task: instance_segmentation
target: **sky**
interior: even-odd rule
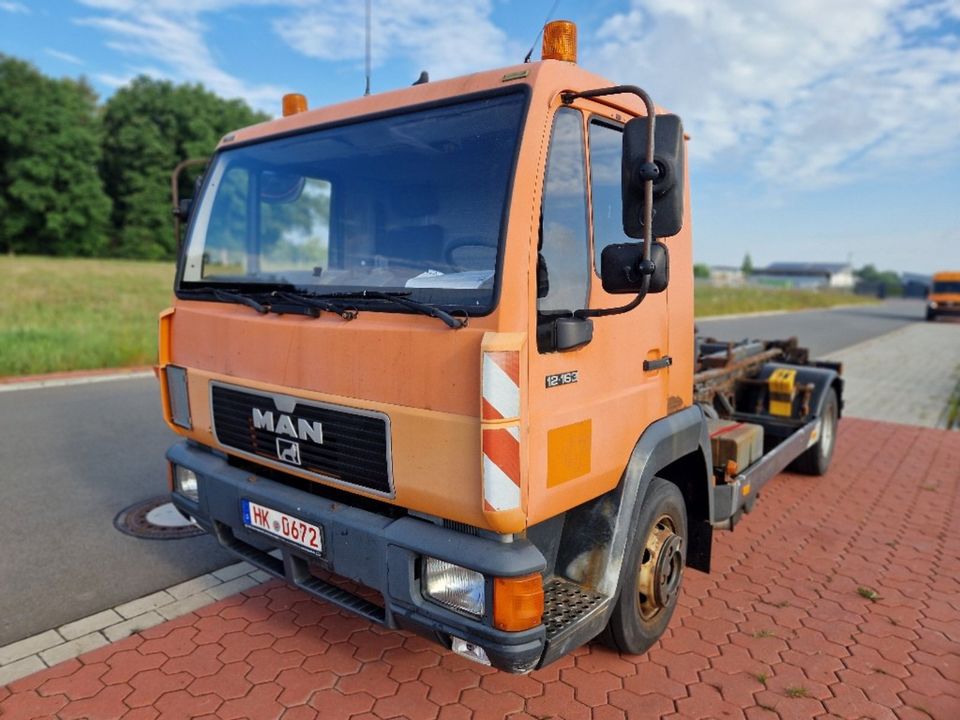
[[[689,133],[695,260],[716,265],[739,265],[747,252],[757,267],[776,261],[846,262],[920,274],[960,266],[960,0],[560,0],[554,16],[578,23],[579,64],[616,82],[642,85],[661,106],[680,114]],[[305,92],[313,107],[362,95],[364,87],[364,1],[355,0],[0,0],[0,52],[28,60],[50,76],[86,77],[104,99],[137,75],[201,83],[224,97],[240,97],[258,109],[278,115],[282,93]],[[373,93],[411,84],[422,69],[437,79],[521,62],[554,0],[372,0]]]

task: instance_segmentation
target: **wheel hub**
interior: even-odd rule
[[[682,538],[676,534],[674,524],[669,516],[664,515],[659,518],[653,526],[646,540],[637,578],[637,591],[640,614],[645,619],[649,619],[673,602],[679,588],[683,568],[682,545]]]

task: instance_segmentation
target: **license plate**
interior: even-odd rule
[[[320,554],[322,550],[322,534],[321,527],[304,521],[274,509],[265,507],[243,498],[242,503],[243,521],[246,526],[282,539],[316,554]]]

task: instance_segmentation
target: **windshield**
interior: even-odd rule
[[[960,280],[956,281],[937,281],[933,283],[932,292],[936,294],[960,294]]]
[[[501,231],[524,107],[524,94],[511,94],[368,120],[220,151],[208,171],[203,195],[194,212],[181,270],[179,289],[227,288],[245,293],[279,288],[310,294],[351,293],[375,289],[382,292],[401,292],[412,300],[482,313],[492,309]]]

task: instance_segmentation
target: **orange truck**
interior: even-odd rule
[[[415,631],[477,662],[518,673],[541,667],[599,635],[624,653],[643,653],[664,631],[674,610],[686,566],[709,572],[712,534],[749,512],[763,484],[788,466],[821,475],[830,463],[841,405],[839,366],[812,362],[794,341],[695,342],[690,206],[683,125],[635,86],[617,86],[575,65],[575,27],[562,20],[545,27],[542,61],[410,87],[309,111],[302,95],[285,96],[283,117],[224,136],[198,186],[198,196],[177,209],[186,226],[175,284],[176,303],[160,317],[159,374],[165,420],[182,437],[167,453],[173,502],[230,552],[300,589],[385,626]]]
[[[933,321],[942,315],[949,315],[960,316],[960,271],[944,271],[933,274],[931,287],[927,299],[926,320]]]

